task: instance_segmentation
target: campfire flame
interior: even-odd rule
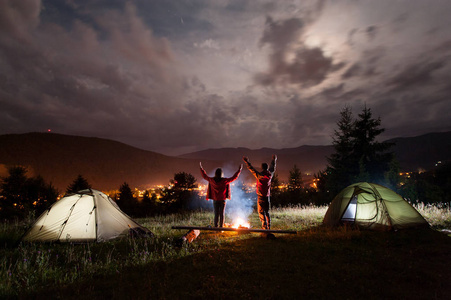
[[[241,218],[238,218],[234,220],[231,227],[234,228],[250,228],[250,223],[246,221]]]

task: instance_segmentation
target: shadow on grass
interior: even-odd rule
[[[237,299],[297,299],[301,298],[328,299],[448,299],[451,292],[449,281],[451,277],[451,239],[442,233],[429,229],[392,232],[374,232],[351,230],[344,228],[333,230],[317,227],[291,235],[279,235],[273,240],[262,238],[256,234],[249,234],[230,243],[213,244],[210,250],[169,261],[153,263],[144,266],[125,269],[111,276],[97,276],[88,281],[62,287],[48,287],[31,295],[23,295],[24,298],[31,297],[45,300],[51,294],[53,298],[68,299],[90,298],[99,299],[190,299],[194,298]],[[208,242],[214,235],[202,233],[194,243]]]

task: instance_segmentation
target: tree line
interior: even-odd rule
[[[196,199],[201,204],[201,196],[193,189],[197,188],[196,180],[194,176],[185,172],[180,172],[175,174],[169,185],[161,188],[155,191],[145,190],[142,196],[137,196],[126,181],[120,186],[118,191],[110,194],[111,197],[125,213],[135,217],[141,217],[178,212],[195,208],[192,204]],[[22,166],[12,166],[7,168],[8,176],[0,177],[0,219],[22,219],[28,217],[34,218],[42,213],[54,203],[58,200],[59,194],[58,190],[51,184],[46,183],[41,176],[33,177],[27,177],[27,169]],[[91,189],[91,184],[82,175],[78,175],[65,191],[65,195],[73,194],[82,190]]]
[[[329,157],[326,169],[316,174],[319,198],[328,203],[332,200],[335,195],[348,185],[359,182],[370,182],[382,185],[390,188],[411,202],[436,203],[441,202],[450,204],[451,200],[451,182],[450,163],[446,162],[434,169],[421,173],[412,173],[402,178],[399,162],[391,150],[393,143],[381,142],[377,140],[378,136],[386,130],[381,127],[381,117],[373,118],[371,109],[366,107],[354,119],[351,107],[345,106],[340,113],[340,117],[333,135],[333,141],[334,153]]]

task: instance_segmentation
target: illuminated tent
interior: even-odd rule
[[[119,208],[113,200],[102,192],[95,190],[84,190],[74,194],[67,195],[55,203],[43,213],[25,234],[22,240],[27,241],[37,241],[48,242],[52,241],[71,242],[107,241],[121,236],[141,234],[151,236],[152,234],[148,229],[138,224],[123,212]]]
[[[330,226],[336,226],[347,223],[355,224],[360,228],[366,228],[380,230],[401,229],[415,227],[430,226],[427,222],[414,207],[413,207],[399,195],[390,189],[380,185],[366,182],[361,182],[349,186],[342,190],[332,201],[324,217],[323,224]]]

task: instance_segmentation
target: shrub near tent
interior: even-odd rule
[[[422,217],[420,213],[398,194],[391,190],[381,185],[365,182],[361,182],[349,186],[342,190],[332,201],[325,215],[323,222],[326,226],[336,226],[347,223],[351,223],[363,228],[382,230],[401,229],[415,227],[425,227],[429,226],[426,220]]]
[[[151,236],[153,234],[146,228],[141,226],[120,210],[114,201],[105,194],[99,191],[90,189],[91,190],[84,190],[74,194],[67,195],[55,203],[41,215],[24,236],[22,240],[31,242],[34,241],[49,242],[53,241],[70,242],[83,242],[96,241],[101,242],[128,235],[130,232],[133,236],[142,234]]]

